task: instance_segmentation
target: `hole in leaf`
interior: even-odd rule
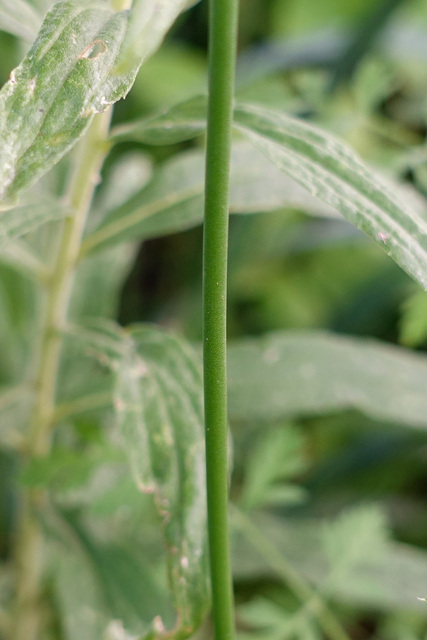
[[[82,51],[78,57],[81,59],[84,58],[93,60],[96,59],[106,51],[107,47],[105,43],[101,40],[94,40]]]

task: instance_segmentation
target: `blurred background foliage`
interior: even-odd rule
[[[252,522],[236,514],[235,572],[239,638],[320,640],[324,636],[308,611],[302,616],[291,570],[277,559],[286,557],[312,584],[321,584],[321,591],[353,640],[414,640],[427,638],[427,608],[416,599],[427,595],[427,434],[390,419],[385,422],[352,409],[291,417],[293,422],[232,419],[234,458],[232,498],[242,511],[255,514]],[[421,0],[241,0],[237,96],[316,122],[347,141],[371,165],[409,186],[408,198],[427,196],[427,152],[424,144],[427,120],[427,3]],[[319,330],[374,339],[425,353],[427,345],[427,295],[371,241],[342,220],[313,218],[301,211],[285,209],[267,215],[233,216],[230,221],[229,336],[231,341],[276,330]],[[122,273],[129,272],[117,302],[104,311],[124,324],[149,321],[178,330],[197,343],[201,338],[201,268],[202,232],[200,227],[146,242],[136,249],[132,268],[123,260]],[[144,512],[144,549],[157,548],[148,505],[118,470],[122,463],[104,446],[97,420],[88,413],[76,419],[71,430],[64,429],[59,445],[94,448],[94,457],[68,454],[69,475],[60,473],[64,459],[43,470],[34,470],[23,483],[53,482],[72,518],[75,507],[85,505],[87,520],[114,523],[106,538],[125,528],[128,541],[140,532],[138,522]],[[114,108],[116,124],[146,115],[206,89],[207,4],[203,1],[181,16],[164,45],[143,68],[129,97]],[[25,352],[34,302],[31,284],[9,264],[0,264],[0,335],[3,322],[16,328],[12,340],[2,343],[2,370],[13,380],[21,364],[15,353]],[[104,168],[106,186],[129,158],[136,157],[148,172],[176,152],[204,144],[202,138],[179,145],[153,148],[136,142],[116,145]],[[0,457],[0,552],[7,560],[13,507],[14,460],[7,452]],[[4,82],[25,51],[25,44],[0,32],[0,82]],[[92,478],[90,493],[79,495],[97,464],[97,446],[110,466],[106,485]],[[131,194],[136,188],[130,171],[121,186]],[[113,195],[101,185],[95,205]],[[61,188],[60,167],[51,179]],[[161,591],[163,577],[150,576]],[[54,639],[57,621],[52,620],[51,633]],[[42,9],[50,3],[33,1]]]

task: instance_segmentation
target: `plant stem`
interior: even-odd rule
[[[300,600],[303,604],[303,608],[315,616],[326,635],[331,640],[351,640],[347,633],[325,603],[321,597],[300,574],[296,572],[283,555],[276,547],[243,512],[234,507],[232,513],[234,523],[264,558],[268,565],[277,573]]]
[[[203,263],[204,383],[209,546],[215,640],[231,640],[234,636],[234,609],[231,571],[228,517],[227,394],[226,359],[226,309],[229,197],[229,170],[230,162],[238,4],[236,0],[210,0],[209,29],[209,91],[207,137]]]
[[[52,431],[54,420],[56,387],[62,341],[61,330],[66,320],[79,250],[88,212],[95,188],[99,180],[99,172],[108,149],[106,141],[111,115],[110,110],[95,117],[76,155],[67,195],[72,215],[64,221],[56,257],[47,287],[46,304],[34,384],[36,397],[26,445],[26,454],[28,459],[46,457],[50,452]],[[16,602],[12,640],[37,640],[41,623],[40,593],[42,568],[43,536],[38,515],[46,500],[45,491],[32,489],[23,492],[17,526],[15,554],[16,560]]]

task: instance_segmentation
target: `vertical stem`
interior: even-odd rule
[[[95,117],[84,139],[76,156],[67,195],[72,215],[64,221],[56,258],[47,288],[46,306],[35,378],[36,399],[27,437],[26,451],[28,459],[46,457],[50,452],[52,431],[54,420],[56,387],[62,341],[61,331],[66,320],[81,240],[93,194],[99,178],[99,172],[108,150],[106,141],[111,115],[111,110]],[[41,624],[41,607],[40,598],[43,546],[43,536],[37,514],[43,507],[46,497],[44,491],[31,489],[22,492],[15,544],[16,575],[15,615],[12,636],[13,640],[36,640],[39,636]]]
[[[226,326],[227,264],[229,200],[229,174],[233,101],[238,2],[234,0],[210,0],[209,31],[209,92],[206,167],[204,241],[203,255],[204,361],[205,413],[207,482],[209,545],[215,640],[231,640],[234,636],[233,593],[232,588],[228,518],[227,419]]]
[[[62,233],[49,287],[39,366],[36,382],[37,400],[29,437],[29,453],[34,456],[46,456],[49,450],[53,414],[55,409],[55,391],[59,362],[59,355],[62,339],[61,334],[67,315],[75,273],[77,260],[87,216],[95,188],[99,181],[99,172],[108,150],[106,141],[111,115],[110,110],[94,119],[76,155],[75,164],[66,196],[72,213],[64,222]]]

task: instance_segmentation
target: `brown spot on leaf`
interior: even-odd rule
[[[107,51],[107,47],[105,43],[101,40],[98,39],[93,41],[82,51],[78,57],[80,59],[86,58],[87,59],[94,60]]]

